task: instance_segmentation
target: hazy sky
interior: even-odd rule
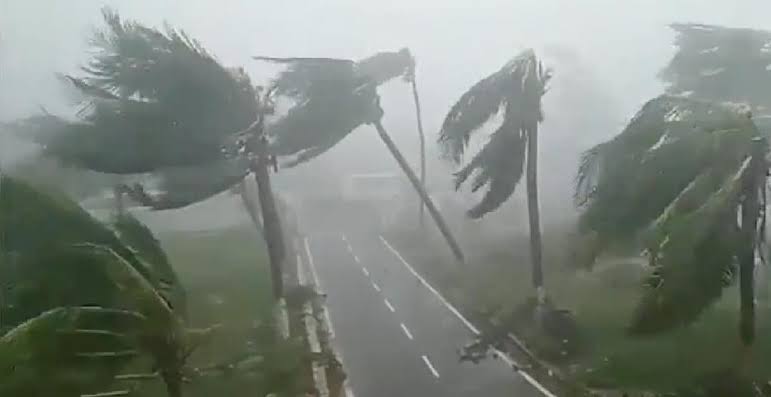
[[[771,30],[771,2],[764,0],[509,0],[392,0],[384,1],[350,0],[285,0],[269,1],[239,0],[133,0],[111,1],[77,0],[0,0],[0,122],[31,114],[41,105],[55,111],[65,108],[53,72],[73,72],[85,58],[89,34],[100,21],[100,8],[106,4],[118,10],[123,17],[158,26],[165,21],[188,32],[228,66],[242,65],[257,79],[268,77],[269,70],[250,59],[251,55],[363,57],[380,50],[393,50],[408,46],[417,57],[419,80],[432,159],[436,158],[435,136],[443,117],[454,100],[471,84],[495,70],[523,48],[534,47],[556,71],[552,91],[545,97],[547,121],[543,128],[542,162],[549,162],[547,169],[565,176],[552,182],[561,185],[574,171],[578,152],[616,132],[644,101],[662,91],[654,76],[672,54],[672,35],[666,25],[672,22],[700,22]],[[372,131],[358,131],[320,162],[338,170],[352,167],[368,171],[394,167]],[[416,161],[416,139],[410,92],[406,85],[395,81],[381,91],[386,112],[385,123],[412,162]],[[6,142],[0,149],[0,160],[9,158],[11,150]],[[447,171],[436,164],[432,171],[445,176]],[[568,51],[570,56],[555,57]],[[592,94],[593,102],[583,94]]]

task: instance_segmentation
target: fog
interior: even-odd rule
[[[681,0],[667,2],[596,0],[579,2],[559,0],[502,1],[494,0],[464,1],[458,0],[369,2],[349,0],[323,1],[181,1],[161,0],[105,1],[1,0],[0,5],[0,121],[8,121],[35,113],[42,107],[55,113],[68,110],[67,100],[55,77],[55,72],[75,72],[88,56],[88,36],[100,22],[100,8],[110,5],[124,17],[157,27],[166,22],[187,32],[227,66],[243,66],[256,81],[266,81],[276,70],[250,59],[254,55],[360,58],[378,51],[409,47],[417,58],[417,78],[422,97],[425,129],[428,135],[429,178],[433,190],[451,190],[450,174],[454,167],[440,160],[435,136],[450,105],[473,83],[493,72],[520,50],[532,46],[556,73],[544,101],[546,118],[541,135],[541,168],[542,202],[546,222],[563,215],[570,204],[571,185],[579,152],[616,133],[643,102],[662,91],[655,75],[671,55],[672,34],[666,25],[673,22],[702,22],[736,27],[771,28],[767,17],[771,4],[760,0],[715,1]],[[277,184],[282,188],[299,186],[295,181],[322,181],[327,188],[337,186],[340,177],[348,173],[397,171],[396,166],[371,128],[363,128],[311,164],[277,174]],[[396,80],[381,89],[386,126],[413,165],[417,164],[418,143],[409,85]],[[0,161],[6,164],[28,153],[29,146],[2,135]]]

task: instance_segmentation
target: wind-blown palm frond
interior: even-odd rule
[[[734,257],[739,247],[739,230],[736,224],[736,212],[743,189],[743,182],[749,169],[750,158],[747,158],[737,171],[732,175],[698,208],[688,211],[688,207],[699,188],[686,192],[682,197],[674,201],[669,211],[665,211],[654,225],[652,233],[656,235],[649,243],[654,269],[645,281],[645,290],[630,327],[633,333],[650,333],[665,330],[694,321],[703,310],[720,297],[723,289],[733,282],[737,271]]]
[[[121,241],[131,249],[136,250],[137,255],[145,261],[155,279],[153,283],[175,311],[183,318],[186,314],[186,296],[185,291],[176,273],[160,243],[153,234],[150,229],[134,217],[131,213],[124,211],[116,216],[112,224]]]
[[[198,166],[168,168],[155,172],[159,179],[158,193],[150,193],[140,184],[122,187],[123,192],[142,205],[147,206],[155,210],[179,209],[202,201],[225,191],[242,181],[249,173],[249,159],[245,157],[239,157]]]
[[[142,315],[132,312],[92,307],[71,307],[49,310],[20,324],[0,337],[0,394],[7,396],[37,396],[56,395],[64,397],[79,397],[83,395],[111,391],[129,390],[116,385],[116,375],[138,356],[131,330],[138,329],[145,319]]]
[[[185,34],[168,28],[165,33],[123,20],[109,10],[104,12],[107,29],[97,34],[92,43],[98,52],[84,69],[85,76],[65,78],[84,94],[87,102],[75,122],[51,116],[30,118],[17,125],[19,132],[37,130],[32,138],[43,144],[47,153],[68,162],[98,171],[112,173],[140,173],[153,171],[160,167],[185,166],[222,158],[221,147],[228,136],[249,126],[256,118],[257,104],[253,87],[244,73],[226,69]]]
[[[667,91],[672,94],[690,94],[693,98],[715,101],[747,102],[766,112],[771,110],[771,66],[771,32],[759,30],[730,28],[712,25],[696,24],[672,24],[672,28],[676,33],[675,43],[677,50],[667,67],[661,72],[660,77],[669,84]]]
[[[550,77],[550,73],[545,71],[532,50],[526,50],[507,63],[503,68],[472,86],[453,106],[445,118],[439,134],[439,142],[448,157],[457,163],[461,161],[463,153],[469,141],[471,134],[480,128],[503,109],[507,103],[523,106],[527,103],[536,105],[533,115],[528,114],[524,109],[518,111],[530,117],[535,117],[537,121],[542,121],[542,115],[540,107],[540,98],[545,91],[545,87]],[[528,75],[532,75],[541,86],[530,92],[524,83]]]
[[[477,83],[455,103],[446,117],[439,135],[439,142],[444,149],[445,155],[459,164],[472,134],[503,109],[503,121],[482,149],[456,175],[456,190],[476,170],[480,170],[473,180],[471,190],[476,191],[488,184],[486,193],[481,202],[467,213],[471,218],[479,218],[496,209],[512,195],[523,174],[526,148],[529,130],[543,119],[540,102],[551,75],[549,71],[544,69],[532,50],[527,50],[510,61],[500,70]]]
[[[131,263],[135,269],[149,279],[152,279],[148,268],[137,256],[134,252],[125,246],[110,228],[100,223],[69,198],[54,192],[43,192],[27,183],[3,174],[0,181],[2,188],[0,192],[0,233],[3,237],[2,249],[9,253],[29,254],[50,252],[51,248],[86,242],[108,246]]]
[[[469,216],[476,219],[496,209],[512,195],[524,172],[525,149],[527,141],[526,135],[505,123],[492,135],[489,141],[471,161],[456,174],[456,189],[458,189],[475,170],[480,169],[473,180],[471,190],[475,192],[488,183],[489,187],[482,201],[467,212]]]
[[[758,133],[745,107],[715,104],[686,98],[665,95],[648,101],[619,136],[597,146],[586,153],[583,167],[579,169],[576,202],[587,202],[580,223],[582,228],[599,232],[603,239],[628,238],[647,226],[698,176],[709,169],[723,176],[747,156]],[[597,181],[592,186],[588,181]]]
[[[286,165],[293,166],[312,159],[337,144],[356,128],[373,120],[380,116],[376,90],[377,86],[405,74],[414,60],[405,48],[398,52],[382,52],[356,62],[352,61],[323,58],[280,58],[256,57],[256,59],[278,62],[288,65],[288,69],[280,74],[273,83],[278,94],[294,98],[298,103],[287,114],[268,126],[268,133],[272,139],[270,151],[275,155],[292,157]]]
[[[648,101],[619,136],[597,146],[586,153],[579,168],[576,197],[583,210],[579,223],[581,230],[597,234],[601,247],[619,241],[638,241],[647,250],[652,271],[646,281],[643,295],[629,330],[641,334],[664,331],[694,321],[722,292],[735,278],[737,260],[745,248],[740,238],[737,214],[744,201],[754,194],[760,203],[765,179],[764,168],[751,165],[764,161],[768,150],[746,107],[721,104],[665,95]]]

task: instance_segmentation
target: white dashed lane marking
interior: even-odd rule
[[[435,378],[439,378],[440,376],[439,374],[429,359],[426,355],[423,355],[422,358],[424,362]]]
[[[408,339],[412,340],[414,339],[413,336],[407,327],[402,323],[400,325],[403,331],[408,338]]]
[[[362,272],[363,272],[365,276],[369,277],[370,275],[370,274],[367,268],[363,267],[362,268]]]
[[[390,311],[395,313],[395,309],[392,305],[388,300],[389,299],[384,299],[384,302],[386,306],[387,306]]]
[[[372,285],[374,289],[378,292],[381,292],[381,287],[380,289],[379,285],[374,282],[372,282]]]
[[[452,305],[412,267],[392,245],[381,235],[380,239],[385,246],[392,252],[407,269],[414,276],[451,312],[474,334],[479,335],[480,331],[472,324]],[[557,397],[552,393],[525,371],[521,369],[521,366],[517,363],[507,354],[497,349],[494,349],[507,365],[513,368],[530,384],[545,396],[550,397]],[[424,361],[429,368],[433,368],[425,355],[423,357]],[[434,371],[432,371],[438,379],[438,374]]]

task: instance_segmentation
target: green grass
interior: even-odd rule
[[[736,366],[739,361],[740,344],[738,334],[738,294],[734,288],[726,290],[722,299],[693,325],[653,337],[631,337],[625,332],[639,295],[640,287],[635,276],[629,272],[601,272],[587,273],[569,268],[565,239],[547,230],[545,234],[545,282],[550,296],[557,306],[573,312],[581,330],[583,353],[567,367],[577,380],[592,386],[636,390],[670,391],[694,384],[710,374]],[[441,289],[449,299],[471,314],[485,313],[489,317],[504,317],[533,295],[526,237],[508,242],[500,239],[466,242],[468,265],[464,268],[455,267],[438,240],[419,245],[414,242],[427,240],[395,232],[391,237],[396,246]],[[756,379],[771,379],[771,339],[767,338],[771,331],[771,310],[766,306],[758,308],[757,338],[747,371]]]
[[[159,234],[159,239],[187,292],[188,323],[192,328],[222,325],[212,342],[198,349],[190,359],[192,366],[205,366],[229,360],[245,352],[248,339],[255,337],[254,325],[270,323],[271,319],[272,298],[267,258],[261,238],[253,228],[246,226],[212,232],[178,232]],[[236,395],[245,395],[258,392],[265,386],[259,378],[248,378],[234,376],[225,378],[220,377],[202,378],[186,386],[185,395],[191,397],[202,397]],[[161,384],[152,384],[142,390],[142,397],[166,397]]]

